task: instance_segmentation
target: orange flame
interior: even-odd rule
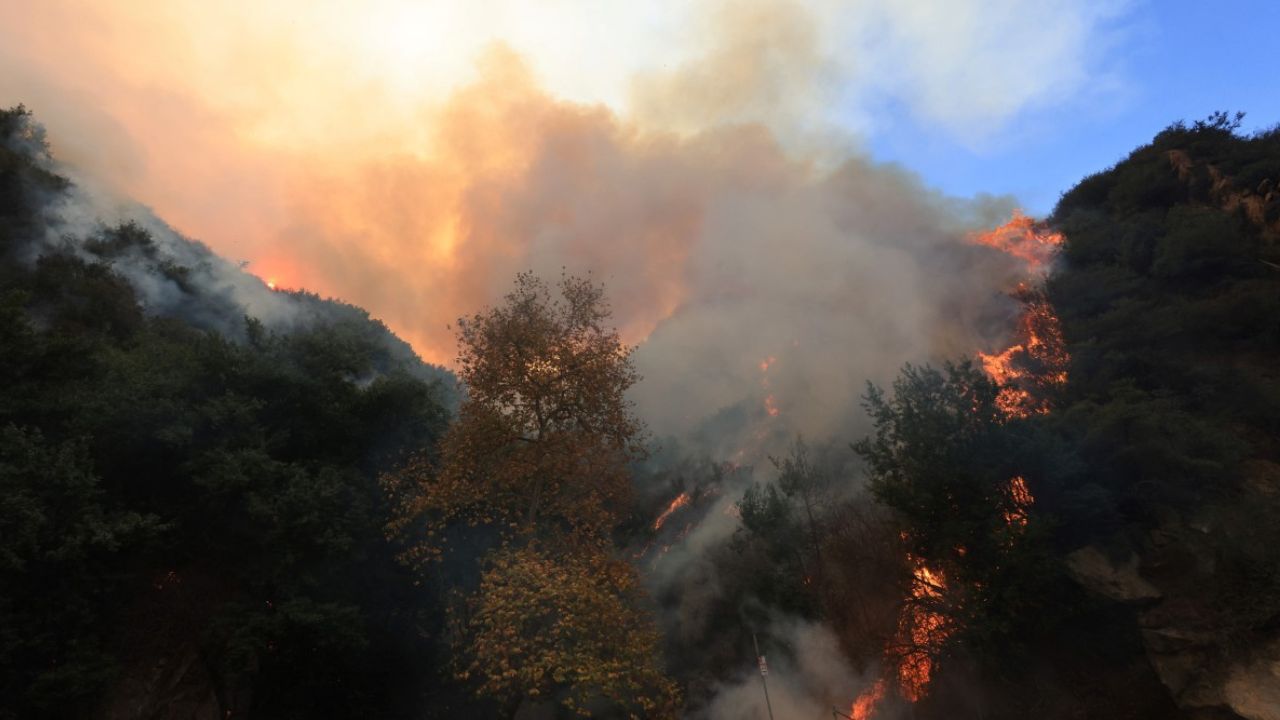
[[[899,618],[898,657],[897,671],[901,695],[910,702],[917,702],[925,693],[933,672],[933,658],[954,629],[949,619],[929,606],[940,600],[946,589],[945,580],[941,573],[931,569],[920,560],[909,556],[914,565],[911,592],[913,601]]]
[[[674,499],[673,499],[666,509],[657,517],[652,526],[654,531],[659,531],[670,515],[680,508],[688,504],[691,499],[687,492],[683,492]]]
[[[1029,273],[1036,274],[1045,270],[1064,241],[1063,234],[1048,230],[1047,226],[1036,221],[1019,210],[1015,210],[1010,220],[1003,225],[990,231],[974,234],[970,236],[972,242],[998,250],[1025,262]]]
[[[1004,511],[1004,520],[1011,526],[1025,527],[1029,519],[1028,510],[1034,502],[1034,498],[1027,487],[1025,479],[1020,475],[1012,478],[1007,487],[1007,491],[1010,507]]]
[[[1014,344],[999,353],[978,352],[977,357],[986,374],[1000,386],[996,405],[1008,418],[1025,417],[1049,412],[1048,390],[1066,383],[1068,360],[1060,322],[1046,298],[1023,281],[1012,292],[1025,306],[1016,324]],[[973,242],[1000,250],[1025,262],[1028,281],[1043,273],[1064,241],[1063,236],[1016,210],[1009,222],[991,231],[971,236]]]
[[[764,404],[767,414],[771,417],[777,417],[779,413],[779,408],[777,407],[775,398],[773,394],[770,394],[765,397]]]
[[[884,697],[886,689],[884,679],[879,679],[872,687],[865,691],[854,700],[849,713],[852,720],[870,720],[873,716],[877,707]]]
[[[996,404],[1007,419],[1050,412],[1048,390],[1067,383],[1069,362],[1060,322],[1047,299],[1023,281],[1012,292],[1025,306],[1015,325],[1015,343],[1001,352],[976,354],[986,375],[999,386]],[[925,695],[934,671],[934,658],[955,629],[952,619],[935,609],[947,590],[945,577],[908,553],[908,561],[913,567],[910,597],[900,614],[894,642],[884,653],[895,669],[899,695],[910,702],[918,702]],[[1024,262],[1028,283],[1045,272],[1065,238],[1017,210],[1008,222],[993,230],[971,236],[972,242],[997,249]],[[1011,478],[1005,488],[1006,502],[1003,517],[1008,526],[1026,527],[1034,498],[1022,475]],[[883,678],[855,699],[849,715],[856,720],[871,720],[886,692]],[[955,551],[963,557],[965,550],[962,546]]]

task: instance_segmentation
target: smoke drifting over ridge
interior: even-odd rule
[[[167,221],[279,286],[305,288],[363,306],[407,340],[427,361],[449,363],[453,353],[452,320],[500,299],[517,271],[590,273],[605,284],[619,325],[645,378],[635,389],[636,408],[655,433],[717,459],[758,465],[801,433],[814,441],[854,439],[867,429],[858,399],[867,380],[886,383],[903,363],[962,357],[998,346],[1014,310],[1002,293],[1019,274],[1015,259],[966,242],[966,233],[1004,221],[1014,204],[1011,199],[942,197],[903,168],[878,164],[854,151],[851,133],[832,130],[828,110],[848,95],[839,83],[921,86],[924,114],[948,113],[957,102],[943,90],[978,88],[962,103],[961,124],[992,123],[1046,93],[1060,64],[1068,81],[1080,74],[1079,40],[1044,43],[1029,28],[1064,27],[1085,36],[1098,14],[1056,2],[1045,16],[997,2],[996,13],[977,13],[978,1],[945,4],[972,31],[975,16],[1008,33],[998,41],[1034,47],[1020,59],[957,64],[952,54],[985,44],[980,35],[931,38],[903,2],[861,3],[864,34],[882,30],[905,58],[835,56],[829,31],[833,2],[716,2],[694,40],[675,33],[657,68],[608,68],[611,52],[645,54],[606,30],[575,63],[583,76],[605,76],[628,88],[630,106],[570,91],[521,45],[490,47],[464,81],[441,83],[427,44],[394,33],[409,3],[379,0],[368,13],[354,10],[349,34],[332,4],[308,3],[258,12],[232,2],[216,4],[206,31],[199,21],[208,3],[126,2],[128,23],[62,0],[29,4],[0,0],[0,22],[20,12],[41,19],[37,32],[0,36],[0,77],[0,103],[26,102],[49,127],[55,153],[120,194],[142,199]],[[860,689],[825,629],[779,618],[772,631],[796,648],[794,661],[775,664],[780,703],[809,714]],[[698,623],[697,606],[717,589],[707,554],[739,525],[725,509],[742,487],[726,483],[725,493],[650,578],[657,586],[681,590],[678,622]],[[722,686],[706,707],[708,717],[742,717],[760,702],[751,675]],[[239,304],[260,315],[280,310],[281,299],[248,277],[222,274],[217,277]],[[348,56],[309,52],[328,43],[353,52]],[[65,221],[91,227],[100,212],[75,220],[63,209]],[[164,286],[142,295],[162,305]],[[307,52],[278,54],[276,45]]]
[[[473,81],[439,98],[417,123],[415,145],[390,136],[357,105],[349,111],[356,132],[335,132],[331,152],[301,152],[299,139],[273,144],[260,139],[280,132],[250,110],[200,108],[158,86],[124,86],[101,107],[74,105],[56,82],[34,87],[37,115],[50,125],[56,153],[63,147],[121,193],[148,195],[162,215],[188,233],[215,232],[212,247],[280,286],[307,288],[364,306],[410,342],[427,361],[447,363],[452,359],[452,319],[499,299],[517,270],[589,272],[606,284],[624,339],[641,345],[637,360],[646,379],[635,392],[638,409],[658,435],[696,435],[693,444],[728,457],[750,442],[775,452],[795,432],[818,438],[857,431],[862,383],[886,380],[905,361],[973,353],[1000,324],[983,321],[998,308],[1007,259],[963,245],[965,231],[995,223],[1013,206],[1009,199],[958,200],[937,195],[906,171],[860,158],[839,135],[800,124],[816,116],[838,62],[823,54],[816,9],[785,2],[724,4],[707,16],[720,33],[671,70],[641,74],[631,120],[605,105],[558,100],[541,87],[524,58],[501,45],[485,52]],[[315,132],[316,123],[344,123],[344,110],[310,107],[329,116],[300,118],[299,135]],[[284,82],[297,70],[270,66],[250,37],[245,62],[257,61]],[[181,181],[157,190],[134,181],[156,171]],[[63,137],[70,117],[82,110],[85,136]],[[69,49],[88,60],[106,52],[89,44]],[[373,92],[360,103],[385,99]]]
[[[996,223],[1013,206],[1009,200],[963,201],[937,196],[903,170],[852,157],[831,169],[788,154],[770,132],[757,125],[728,125],[686,136],[641,132],[604,109],[555,101],[536,89],[516,57],[498,52],[480,82],[456,95],[442,110],[434,144],[441,152],[428,160],[400,157],[372,162],[343,177],[325,177],[293,197],[295,223],[287,233],[287,255],[261,263],[265,276],[279,262],[282,283],[295,271],[342,297],[358,297],[432,359],[445,360],[453,339],[447,323],[502,296],[515,273],[528,267],[546,276],[588,272],[605,284],[623,337],[640,345],[637,361],[646,379],[636,389],[637,408],[658,434],[686,435],[723,410],[762,413],[765,395],[774,394],[787,434],[826,435],[847,429],[865,380],[884,381],[906,360],[923,360],[985,348],[982,332],[1002,331],[1002,323],[983,324],[1013,268],[1005,256],[964,244],[966,230]],[[725,416],[726,429],[709,449],[730,453],[753,422]],[[776,360],[765,377],[758,366],[770,356]]]

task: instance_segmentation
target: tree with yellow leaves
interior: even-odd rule
[[[608,708],[611,714],[634,718],[676,718],[680,695],[674,683],[664,675],[656,662],[660,638],[652,622],[634,607],[639,595],[634,568],[599,552],[551,553],[531,546],[515,550],[505,549],[493,555],[462,626],[463,677],[476,679],[480,693],[514,704],[526,698],[554,700],[579,715],[590,716],[594,708]]]
[[[643,426],[634,416],[624,394],[638,380],[629,349],[608,325],[609,311],[601,285],[566,275],[553,290],[531,273],[521,273],[502,305],[458,321],[458,374],[467,389],[458,417],[441,444],[440,458],[419,458],[385,479],[389,490],[398,497],[398,511],[389,528],[402,538],[421,527],[424,534],[408,540],[407,560],[416,563],[442,558],[448,529],[470,526],[498,533],[497,550],[485,560],[479,591],[456,620],[461,675],[475,682],[480,693],[513,704],[527,699],[557,701],[584,717],[598,706],[635,717],[674,717],[679,693],[658,667],[658,634],[642,609],[634,569],[610,557],[609,534],[627,509],[630,485],[628,464],[643,455]]]
[[[404,498],[393,530],[403,529],[418,519],[426,520],[428,539],[418,548],[428,556],[439,555],[441,531],[457,522],[498,527],[507,534],[597,537],[615,525],[629,498],[628,463],[642,454],[643,427],[631,411],[624,393],[639,379],[631,360],[631,349],[622,344],[616,332],[605,325],[610,313],[601,287],[587,280],[566,276],[559,282],[560,298],[553,297],[547,285],[531,273],[521,273],[503,305],[459,321],[457,368],[467,392],[458,417],[442,442],[439,463],[421,458],[388,479]]]

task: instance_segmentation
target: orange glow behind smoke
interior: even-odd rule
[[[0,2],[0,95],[27,103],[47,126],[57,156],[115,194],[141,201],[169,223],[281,288],[302,288],[368,309],[431,363],[452,364],[455,344],[450,325],[461,315],[494,302],[516,271],[592,273],[607,283],[622,339],[637,345],[690,298],[690,252],[706,235],[707,216],[722,195],[808,185],[816,179],[806,158],[794,158],[772,133],[816,96],[817,55],[808,11],[789,3],[526,3],[504,0],[482,3],[369,0],[364,2],[140,0]],[[703,92],[705,67],[730,69],[715,74],[717,93]]]
[[[764,399],[764,404],[767,414],[771,417],[778,417],[779,411],[774,396],[771,394]]]
[[[766,412],[769,417],[774,418],[778,416],[780,412],[775,395],[771,392],[769,392],[771,385],[768,374],[770,369],[776,364],[777,360],[775,356],[770,356],[759,363],[759,368],[762,375],[760,382],[761,388],[767,393],[763,402]]]

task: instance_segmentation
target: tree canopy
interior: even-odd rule
[[[409,563],[447,559],[447,541],[460,526],[497,536],[481,565],[479,585],[455,620],[461,632],[456,648],[465,665],[460,675],[475,682],[477,693],[511,704],[552,700],[583,716],[605,707],[636,717],[673,717],[680,695],[661,672],[657,637],[636,588],[634,569],[612,558],[611,532],[628,512],[630,481],[628,464],[643,454],[643,431],[624,394],[638,380],[628,349],[606,323],[610,317],[602,288],[587,279],[563,276],[555,294],[539,277],[522,272],[501,305],[458,321],[458,373],[468,388],[457,419],[444,438],[438,460],[423,457],[386,477],[385,484],[401,501],[389,531],[407,539]]]

